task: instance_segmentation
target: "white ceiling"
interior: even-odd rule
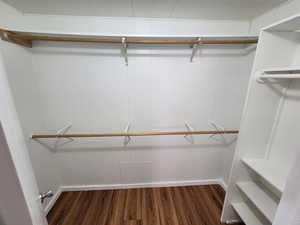
[[[166,18],[184,18],[188,19],[192,18],[197,19],[250,19],[287,0],[4,0],[9,4],[13,6],[24,13],[32,13],[62,15],[100,16],[109,17],[143,17]]]

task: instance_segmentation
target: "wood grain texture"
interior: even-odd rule
[[[0,29],[0,39],[3,40],[19,45],[23,47],[33,48],[32,47],[32,42],[31,40],[21,39],[17,37],[13,36],[16,34],[13,32],[7,31]]]
[[[55,36],[53,35],[49,36],[45,35],[23,34],[14,32],[12,37],[29,41],[36,41],[34,40],[43,41],[56,41],[79,42],[86,42],[99,43],[103,43],[122,44],[122,38],[113,38],[115,39],[109,38],[91,37],[85,36],[87,37],[63,36]],[[206,44],[223,44],[221,45],[228,44],[255,44],[259,42],[257,38],[246,39],[240,38],[241,39],[229,40],[162,40],[145,40],[135,39],[137,40],[131,39],[126,39],[126,44],[171,44],[173,45],[178,44],[182,45],[201,44],[201,45]],[[10,31],[5,31],[8,32]]]
[[[220,220],[221,212],[225,194],[224,190],[219,185],[207,185],[205,186],[171,187],[159,188],[124,189],[118,190],[85,191],[71,192],[63,192],[52,209],[47,216],[49,225],[221,225]]]

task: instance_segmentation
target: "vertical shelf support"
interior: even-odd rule
[[[193,44],[192,49],[192,54],[190,58],[190,62],[193,62],[193,59],[196,53],[199,48],[200,42],[201,42],[201,38],[196,39],[199,41],[197,44]]]
[[[125,62],[125,65],[128,66],[128,62],[127,49],[128,46],[126,42],[126,37],[123,37],[122,40],[122,54],[124,58]]]

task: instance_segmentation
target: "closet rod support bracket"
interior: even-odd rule
[[[124,141],[124,146],[126,146],[130,143],[131,139],[131,137],[129,136],[125,136]],[[131,125],[132,124],[128,123],[125,129],[125,133],[128,134],[129,132],[129,130]]]
[[[194,140],[192,135],[184,135],[184,137],[190,144],[194,144]],[[193,132],[194,130],[194,129],[191,125],[186,122],[185,125],[186,128],[188,132]]]
[[[216,124],[216,123],[211,121],[210,123],[211,127],[215,129],[217,131],[226,133],[225,132],[225,128]],[[221,142],[222,140],[225,144],[226,142],[226,140],[223,134],[221,133],[217,133],[219,134],[213,134],[208,137],[211,138],[217,141],[220,141],[220,139],[215,137],[217,136],[215,135],[220,135],[221,137]]]
[[[192,49],[192,53],[190,58],[190,62],[193,62],[193,59],[196,53],[199,48],[199,46],[201,42],[202,39],[200,38],[201,37],[197,38],[198,43],[197,44],[193,44]]]
[[[19,45],[23,47],[32,48],[32,41],[30,40],[25,39],[17,37],[16,38],[16,34],[13,32],[1,29],[0,30],[0,39],[5,41]]]
[[[126,37],[123,37],[122,40],[122,54],[124,58],[125,62],[125,65],[128,66],[128,62],[127,49],[128,46],[126,41]]]
[[[58,145],[63,145],[71,142],[75,140],[74,139],[70,137],[62,137],[68,140],[67,141],[62,143],[60,143],[61,136],[60,138],[59,135],[63,135],[67,133],[70,129],[72,126],[72,124],[70,124],[66,126],[57,131],[57,133],[56,133],[58,136],[55,141],[54,148],[54,150],[58,150],[56,149],[60,146]]]

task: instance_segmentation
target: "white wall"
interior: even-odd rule
[[[3,62],[9,75],[8,77],[9,81],[13,85],[11,86],[16,105],[17,110],[25,136],[26,143],[30,151],[29,152],[37,180],[40,192],[44,192],[50,189],[57,193],[60,184],[59,175],[57,169],[56,163],[51,152],[45,151],[43,147],[29,139],[29,135],[32,131],[33,128],[38,129],[43,129],[43,122],[41,116],[41,107],[37,107],[41,101],[38,90],[35,87],[35,80],[32,61],[32,55],[30,50],[5,42],[1,42],[0,49],[3,56]],[[16,94],[22,92],[22,99]],[[47,199],[44,204],[47,205]]]
[[[71,34],[88,35],[126,36],[168,36],[172,35],[177,36],[195,36],[228,35],[233,36],[248,35],[250,27],[250,21],[246,20],[208,20],[186,19],[157,19],[153,18],[111,17],[70,16],[50,15],[26,14],[22,14],[7,4],[0,0],[0,28],[19,31],[43,33]]]
[[[13,163],[3,130],[0,122],[0,152],[1,160],[0,167],[1,183],[0,202],[0,224],[3,225],[13,224],[16,225],[20,222],[20,218],[23,224],[31,225],[31,219],[29,215],[29,211],[27,207],[22,189],[21,189],[19,180],[17,178],[16,170]],[[18,216],[15,216],[15,211],[18,211]]]
[[[283,19],[299,13],[300,9],[300,0],[290,0],[269,11],[256,18],[252,21],[251,26],[250,33],[254,35],[255,35],[259,34],[259,30],[264,27],[272,24]]]
[[[128,122],[132,123],[131,131],[170,130],[182,130],[186,121],[196,129],[203,130],[212,129],[208,125],[209,121],[214,121],[228,129],[238,129],[240,117],[253,56],[245,54],[238,46],[203,48],[193,64],[188,61],[192,50],[186,47],[164,48],[152,46],[129,47],[129,67],[125,66],[118,46],[90,44],[82,44],[35,42],[33,50],[21,48],[7,43],[1,45],[9,75],[10,82],[33,163],[40,191],[44,191],[51,188],[56,191],[60,185],[93,185],[150,182],[185,181],[216,179],[227,179],[232,157],[234,143],[227,146],[203,136],[194,137],[195,144],[191,145],[182,137],[147,137],[133,138],[133,142],[124,148],[122,138],[114,138],[81,140],[77,139],[72,143],[65,145],[55,153],[35,142],[27,139],[32,132],[54,132],[70,123],[74,124],[71,132],[122,132]],[[178,36],[219,35],[244,35],[248,33],[249,25],[248,21],[205,21],[189,20],[108,18],[28,15],[23,15],[16,13],[16,22],[0,25],[4,28],[29,31],[77,34],[97,34],[138,36],[149,35],[153,36],[168,35]],[[52,147],[54,142],[43,141]],[[228,141],[232,140],[233,136],[228,135]]]
[[[168,36],[172,35],[183,36],[196,36],[194,37],[205,35],[247,35],[250,27],[249,21],[244,20],[206,20],[184,19],[171,19],[137,18],[118,18],[100,17],[60,16],[25,14],[24,19],[24,25],[19,29],[26,31],[30,30],[35,32],[48,33],[58,33],[99,35],[116,36]]]
[[[38,197],[38,190],[27,148],[25,144],[24,137],[22,132],[9,85],[7,78],[9,75],[3,62],[2,52],[1,50],[0,59],[0,116],[3,133],[1,130],[1,160],[6,160],[5,162],[1,162],[1,170],[2,174],[1,178],[4,183],[1,187],[0,203],[1,201],[1,213],[5,222],[12,225],[22,224],[35,225],[41,225],[46,224],[45,219],[41,213]],[[12,182],[11,189],[9,190],[6,182]],[[3,142],[4,134],[8,146]],[[9,160],[11,159],[14,165],[9,165]],[[6,44],[1,42],[0,47]],[[26,203],[22,200],[26,198]],[[19,57],[16,54],[16,59]],[[9,154],[8,151],[7,146],[9,149]],[[19,189],[20,185],[22,189]]]
[[[26,100],[22,99],[16,98],[15,94],[15,90],[12,90],[18,113],[23,131],[26,134],[32,130],[32,125],[39,126],[43,126],[39,118],[40,113],[34,114],[36,115],[31,114],[30,103],[35,102],[38,97],[35,92],[36,91],[32,86],[33,82],[28,79],[19,79],[21,75],[25,77],[29,74],[32,74],[32,58],[29,50],[6,42],[1,41],[0,46],[0,52],[3,56],[1,62],[5,66],[5,70],[8,75],[9,82],[14,84],[11,88],[24,91],[24,98],[26,95]],[[34,142],[29,142],[28,135],[24,135],[29,152],[37,183],[39,188],[39,192],[43,192],[51,188],[56,193],[60,184],[59,177],[55,163],[52,159],[53,157],[49,152],[40,150],[42,147]],[[0,27],[6,29],[11,29],[15,27],[21,27],[24,20],[22,19],[23,15],[15,9],[2,1],[0,1]],[[48,200],[46,200],[44,205],[48,205]]]
[[[8,29],[19,26],[22,20],[22,14],[14,8],[0,0],[0,28],[4,29]]]
[[[52,133],[70,123],[74,124],[71,132],[122,132],[128,122],[132,123],[131,131],[172,130],[182,130],[186,121],[196,129],[203,130],[211,129],[208,125],[208,121],[214,121],[230,129],[238,129],[240,116],[252,60],[240,53],[240,49],[204,49],[194,63],[189,62],[190,49],[137,49],[129,50],[129,67],[125,66],[118,48],[108,47],[103,49],[97,45],[90,44],[46,43],[36,43],[32,51],[35,72],[25,77],[33,82],[31,88],[40,98],[32,101],[29,109],[33,118],[41,112],[43,126],[32,124],[26,135],[33,131],[48,132]],[[230,149],[204,136],[194,137],[196,145],[191,145],[182,137],[144,137],[134,138],[127,148],[123,148],[123,138],[115,138],[79,140],[63,146],[54,156],[59,163],[59,173],[62,177],[62,185],[87,185],[200,180],[224,178],[224,169],[230,165],[230,160],[223,160],[231,154]],[[16,88],[17,81],[12,79],[16,98],[21,102],[27,99],[24,89]],[[48,149],[40,149],[47,153]],[[18,77],[20,85],[22,80]],[[44,141],[49,145],[54,144]]]

